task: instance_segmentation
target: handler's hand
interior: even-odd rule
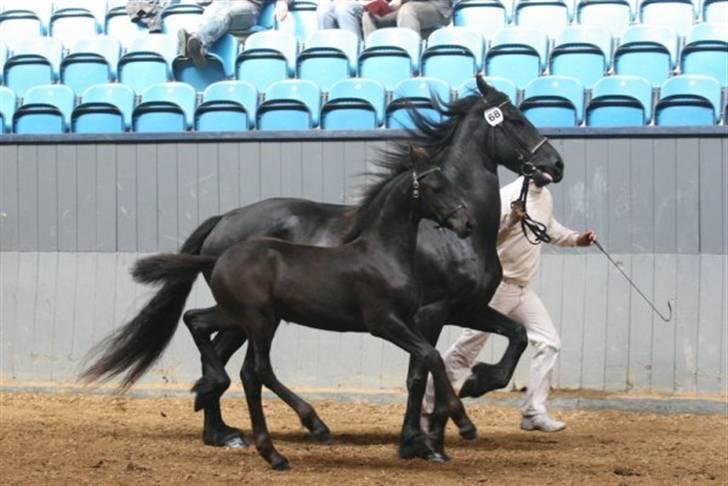
[[[511,202],[511,208],[510,219],[512,224],[519,223],[525,218],[526,214],[523,203],[518,200],[514,200],[516,201]]]
[[[288,4],[286,0],[278,0],[275,5],[275,10],[274,10],[276,21],[281,22],[285,20],[288,14],[289,9],[288,8]]]
[[[596,241],[597,237],[596,233],[592,230],[588,230],[578,235],[576,242],[577,246],[581,246],[584,247],[592,245]]]

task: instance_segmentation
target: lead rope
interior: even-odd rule
[[[526,203],[531,177],[524,174],[524,178],[523,183],[519,197],[516,202],[521,205],[524,216],[521,220],[521,228],[526,239],[531,245],[538,245],[544,242],[546,243],[550,243],[551,239],[547,232],[547,227],[542,223],[532,219],[528,213],[526,207]],[[534,237],[533,241],[529,236],[529,230],[533,235]]]

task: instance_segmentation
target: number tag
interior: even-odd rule
[[[495,127],[503,122],[503,115],[501,111],[498,107],[494,107],[484,112],[484,117],[486,121],[490,126]]]

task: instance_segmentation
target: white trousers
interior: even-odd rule
[[[550,389],[553,369],[560,349],[560,339],[549,315],[540,298],[530,288],[502,282],[489,305],[494,309],[526,326],[529,343],[535,347],[535,353],[531,361],[527,391],[521,407],[521,412],[524,417],[547,413],[545,405]],[[457,394],[470,374],[471,369],[490,334],[466,328],[459,338],[447,351],[443,357],[449,378]],[[423,403],[423,413],[431,413],[434,407],[434,384],[430,375]]]

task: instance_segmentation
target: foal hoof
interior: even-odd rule
[[[234,428],[225,426],[225,428],[214,432],[206,431],[203,437],[204,444],[215,447],[223,447],[237,449],[247,448],[248,444],[243,435],[242,431]]]
[[[271,465],[273,470],[280,471],[284,471],[292,469],[289,463],[286,459],[282,459],[282,460],[273,461]]]
[[[443,452],[439,452],[431,451],[429,455],[426,458],[427,461],[433,463],[443,463],[447,462],[451,459],[450,458],[447,454]]]
[[[477,440],[478,436],[477,429],[473,426],[469,426],[464,428],[459,431],[460,436],[463,440],[471,442]]]
[[[224,443],[224,447],[230,449],[244,449],[250,446],[243,437],[234,437],[229,439]]]

